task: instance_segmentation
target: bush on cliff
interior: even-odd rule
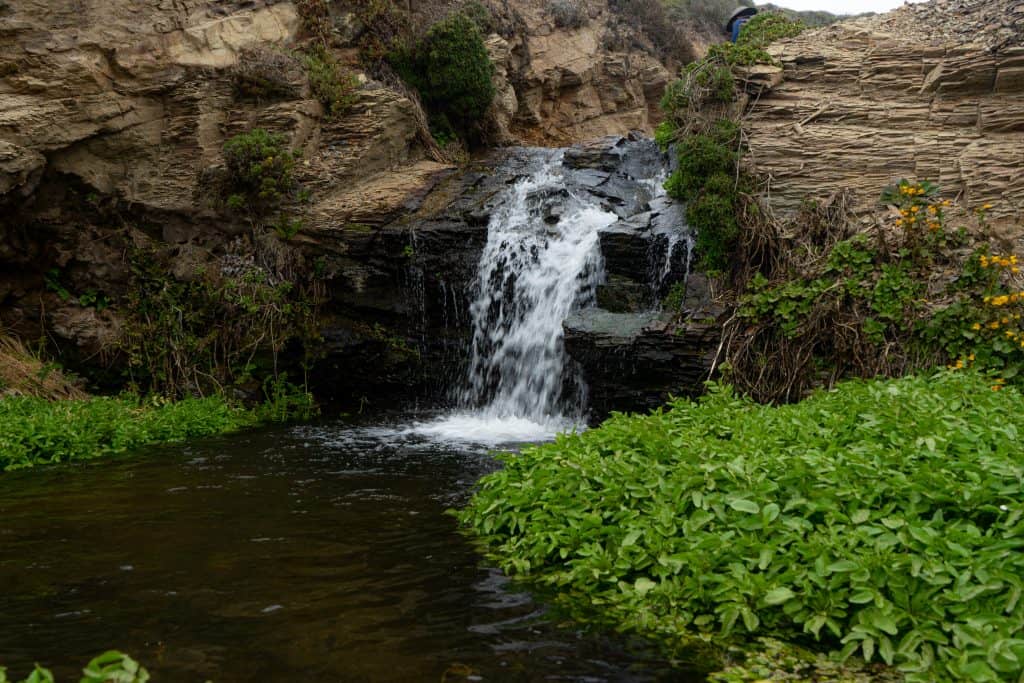
[[[356,75],[346,68],[325,48],[315,45],[304,58],[312,94],[322,103],[327,119],[334,119],[349,111],[359,98],[358,91],[360,83]]]
[[[415,87],[435,119],[446,121],[465,135],[483,117],[495,96],[493,81],[494,69],[485,47],[482,33],[476,22],[465,13],[454,13],[431,27],[422,40],[412,45],[398,48],[390,53],[389,60],[403,80]]]
[[[504,469],[486,477],[461,520],[478,534],[502,569],[559,592],[562,600],[586,614],[673,645],[686,645],[699,636],[721,642],[747,642],[754,633],[813,643],[843,659],[855,655],[899,666],[910,680],[1017,681],[1024,671],[1024,525],[1021,395],[1015,390],[992,391],[982,375],[944,371],[929,377],[847,382],[795,405],[761,406],[719,387],[697,403],[681,399],[648,416],[616,415],[600,427],[506,457]]]
[[[738,209],[740,181],[737,172],[739,134],[737,126],[727,119],[718,122],[705,133],[696,133],[685,137],[678,143],[676,151],[678,162],[677,168],[665,183],[666,192],[672,197],[686,202],[687,223],[696,231],[696,249],[703,266],[710,270],[723,270],[728,266],[730,257],[734,251],[739,230],[736,214]]]
[[[223,150],[229,188],[228,206],[234,209],[246,211],[255,216],[262,216],[277,209],[284,200],[294,195],[299,185],[294,177],[294,167],[297,154],[288,149],[284,136],[261,129],[254,130],[233,136],[225,144]]]

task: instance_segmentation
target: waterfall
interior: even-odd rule
[[[526,418],[535,422],[582,418],[584,410],[581,381],[572,375],[563,344],[562,322],[574,308],[593,304],[596,286],[604,279],[598,231],[614,223],[619,217],[565,190],[561,174],[561,154],[545,155],[539,168],[510,187],[507,198],[489,220],[488,237],[480,261],[475,300],[470,307],[473,331],[469,377],[461,398],[465,408],[478,408],[482,414],[496,418]]]
[[[601,146],[578,146],[567,150],[519,149],[501,167],[504,182],[496,193],[487,195],[488,227],[469,298],[470,332],[466,376],[453,392],[457,409],[434,421],[416,424],[410,432],[437,440],[496,444],[548,439],[559,431],[584,428],[587,416],[586,388],[577,363],[566,353],[564,322],[578,312],[594,309],[607,321],[620,314],[597,309],[598,288],[605,284],[605,270],[650,287],[655,308],[660,291],[678,278],[683,245],[688,255],[692,245],[680,207],[673,204],[663,189],[666,173],[663,158],[651,141],[632,139]],[[623,317],[635,322],[637,313],[623,313]],[[657,309],[643,314],[656,317]]]
[[[481,256],[470,310],[472,333],[468,376],[458,395],[459,411],[439,421],[418,426],[417,432],[435,437],[502,441],[529,440],[548,437],[559,431],[583,425],[585,414],[585,387],[564,349],[562,321],[576,308],[594,304],[596,288],[604,279],[598,232],[620,219],[616,214],[601,207],[592,196],[571,190],[563,174],[562,151],[534,150],[531,169],[505,190],[490,218],[487,241]]]

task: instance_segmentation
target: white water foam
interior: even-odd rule
[[[476,297],[471,306],[473,333],[468,380],[460,398],[463,410],[436,421],[414,425],[415,433],[438,440],[494,444],[551,439],[558,432],[584,427],[585,418],[585,391],[581,379],[575,376],[564,348],[562,323],[574,308],[592,304],[604,275],[598,232],[618,220],[615,214],[564,190],[560,153],[537,153],[543,159],[536,170],[510,187],[489,221],[487,241],[479,263]],[[561,215],[555,226],[544,222],[552,201],[561,206]]]

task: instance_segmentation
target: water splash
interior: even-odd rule
[[[542,439],[582,424],[585,411],[585,387],[564,349],[562,322],[576,308],[594,304],[596,288],[604,279],[598,232],[619,219],[614,213],[604,210],[590,197],[581,197],[565,187],[560,152],[536,150],[536,169],[509,187],[489,221],[487,242],[482,252],[471,310],[472,334],[468,379],[458,399],[462,410],[438,422],[420,425],[418,431],[431,437],[491,441]]]

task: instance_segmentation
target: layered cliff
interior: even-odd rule
[[[131,255],[143,250],[159,255],[170,282],[190,283],[199,271],[229,278],[239,259],[265,269],[318,274],[326,290],[320,322],[330,360],[355,351],[386,375],[395,364],[405,373],[416,360],[408,351],[427,335],[422,326],[423,293],[411,296],[425,269],[449,270],[444,287],[465,287],[486,215],[431,225],[417,244],[403,217],[419,207],[429,192],[457,169],[431,141],[421,107],[406,87],[364,71],[361,3],[330,2],[327,29],[335,57],[359,79],[351,107],[343,116],[330,116],[312,90],[298,52],[310,43],[309,3],[268,0],[160,2],[0,1],[0,326],[28,340],[46,337],[63,362],[80,367],[101,365],[123,350],[126,295],[139,267]],[[566,143],[593,136],[653,127],[658,96],[669,75],[644,37],[628,27],[601,0],[577,6],[581,14],[567,26],[544,3],[514,0],[489,6],[499,20],[486,42],[496,70],[497,96],[490,114],[491,143]],[[309,198],[286,207],[302,228],[288,240],[254,232],[245,217],[226,211],[217,181],[224,167],[224,143],[234,135],[258,127],[279,135],[300,155],[294,172]],[[239,73],[280,63],[283,86],[264,94],[239,87]],[[449,11],[444,2],[413,7],[415,24]],[[443,187],[427,204],[442,208],[452,203],[462,179]]]
[[[1007,0],[935,0],[927,3],[906,5],[888,14],[849,20],[778,43],[769,48],[779,65],[752,68],[744,127],[748,133],[751,165],[769,180],[768,198],[775,209],[795,209],[802,200],[844,188],[853,189],[861,210],[875,205],[881,188],[903,177],[936,181],[949,197],[959,197],[969,210],[992,203],[991,218],[1007,223],[1024,219],[1024,4]]]

